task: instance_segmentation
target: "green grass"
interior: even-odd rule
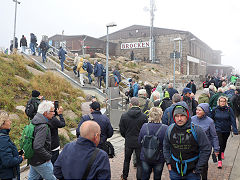
[[[13,113],[19,116],[20,120],[13,120],[10,135],[11,138],[18,147],[19,143],[19,140],[21,136],[21,133],[25,125],[29,123],[28,119],[24,112],[14,109],[19,105],[26,106],[27,102],[31,97],[31,92],[35,89],[41,92],[41,93],[46,99],[51,101],[58,100],[60,105],[63,106],[64,110],[71,110],[80,118],[82,113],[81,112],[80,106],[82,102],[76,98],[80,96],[85,97],[84,93],[78,89],[74,89],[71,84],[61,77],[57,76],[50,72],[47,72],[43,75],[39,76],[35,76],[27,70],[26,65],[30,66],[39,70],[41,69],[30,61],[26,60],[23,56],[19,55],[10,55],[0,54],[0,110],[4,110],[11,114]],[[73,120],[66,120],[67,128],[71,127],[72,128],[77,126],[77,119]],[[29,81],[31,83],[24,83],[14,76],[17,75]],[[61,93],[69,94],[69,96],[66,96]]]

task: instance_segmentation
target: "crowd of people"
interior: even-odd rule
[[[221,82],[222,86],[217,87],[212,84],[204,88],[197,102],[195,95],[197,87],[192,79],[180,93],[174,88],[172,83],[165,85],[159,83],[153,86],[146,82],[142,87],[133,79],[129,79],[129,89],[126,94],[129,98],[129,107],[128,111],[122,114],[119,123],[119,130],[121,135],[125,140],[123,167],[122,174],[120,178],[124,180],[128,178],[131,157],[136,160],[136,179],[149,180],[153,170],[154,175],[154,179],[161,179],[164,163],[168,167],[170,179],[177,179],[206,180],[208,173],[208,163],[210,155],[220,170],[223,166],[224,154],[231,131],[237,136],[240,130],[236,123],[236,116],[239,121],[240,107],[240,90],[236,88],[233,84],[229,85],[226,80]],[[65,121],[63,115],[63,107],[58,105],[58,101],[46,101],[39,91],[33,89],[32,97],[28,102],[25,111],[34,127],[32,147],[34,153],[28,160],[30,168],[28,179],[111,179],[111,170],[109,160],[109,148],[107,144],[107,139],[113,136],[113,128],[108,117],[101,113],[101,105],[94,96],[86,95],[86,101],[81,106],[83,113],[80,121],[76,130],[77,140],[65,145],[61,153],[59,153],[60,147],[60,142],[58,132],[58,128],[65,127]],[[9,132],[11,128],[11,123],[8,112],[0,111],[0,159],[1,163],[0,170],[0,179],[20,179],[20,175],[19,166],[25,158],[25,153],[18,150],[9,137]],[[81,75],[81,71],[77,66],[76,70],[80,70],[78,75]],[[79,59],[79,64],[85,62]]]

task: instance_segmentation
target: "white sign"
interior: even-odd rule
[[[140,42],[126,43],[122,43],[121,45],[121,49],[128,49],[143,48],[149,48],[150,46],[150,45],[149,41],[145,42]]]

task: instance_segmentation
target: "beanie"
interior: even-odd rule
[[[188,116],[188,114],[186,109],[182,106],[176,106],[175,110],[174,108],[173,116],[174,118],[177,114],[181,114],[186,116],[187,118]]]
[[[100,110],[100,106],[99,102],[95,101],[89,105],[91,108],[91,109],[96,110]]]
[[[38,97],[40,94],[40,92],[36,90],[33,90],[32,93],[32,97]]]

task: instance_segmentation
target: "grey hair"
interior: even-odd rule
[[[153,99],[156,100],[156,99],[160,99],[160,93],[158,91],[154,91],[152,94]]]
[[[53,109],[54,107],[54,103],[51,101],[45,101],[47,100],[43,101],[39,104],[38,109],[38,111],[37,112],[41,114],[45,114],[43,113],[45,112],[49,113],[52,107]]]
[[[139,106],[139,101],[137,97],[132,97],[130,101],[130,104],[133,106]]]
[[[177,93],[175,93],[172,97],[172,101],[175,103],[182,101],[181,100],[181,95]]]
[[[5,122],[5,121],[9,119],[9,114],[5,111],[0,111],[0,128]]]

